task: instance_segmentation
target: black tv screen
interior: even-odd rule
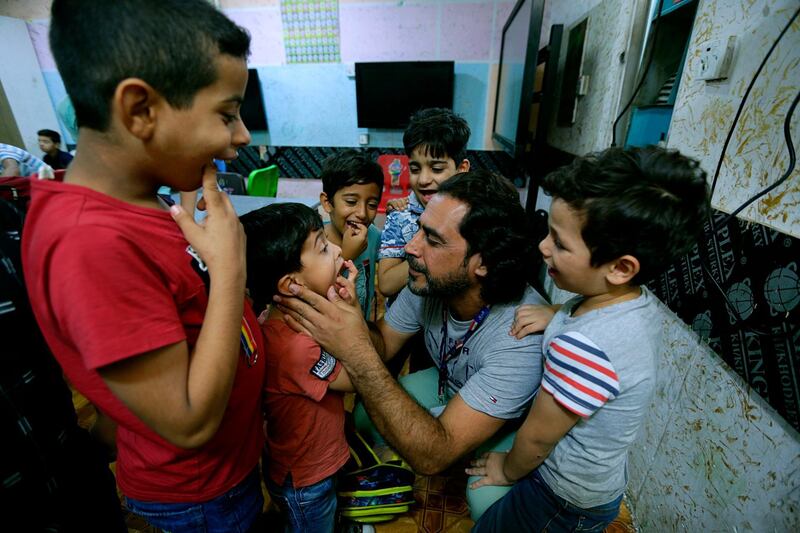
[[[248,69],[249,75],[243,102],[241,106],[240,113],[241,118],[246,127],[252,131],[264,131],[268,129],[264,105],[258,71],[255,69]]]
[[[371,128],[401,129],[407,127],[410,115],[419,110],[432,107],[453,108],[454,61],[433,61],[431,62],[397,62],[355,63],[355,72],[358,127]]]

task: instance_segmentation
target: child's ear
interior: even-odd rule
[[[297,277],[296,273],[283,275],[278,282],[277,287],[279,295],[289,297],[293,296],[289,289],[289,284],[294,284],[303,285],[302,281]]]
[[[630,282],[632,278],[638,274],[640,270],[640,264],[637,258],[631,255],[624,255],[611,262],[609,270],[606,276],[606,280],[613,285],[622,285]]]
[[[469,160],[465,158],[461,162],[457,167],[457,172],[461,173],[462,172],[468,172],[470,168],[470,164]]]
[[[320,203],[325,211],[330,214],[333,209],[332,203],[325,192],[321,192],[319,197],[320,199]]]
[[[129,78],[122,81],[117,85],[112,101],[112,114],[117,116],[128,131],[135,136],[143,140],[148,140],[153,136],[156,120],[156,108],[159,103],[165,103],[159,93],[143,80],[136,78]]]

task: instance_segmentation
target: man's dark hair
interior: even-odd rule
[[[604,151],[575,159],[571,164],[544,177],[542,186],[547,193],[566,202],[571,208],[581,213],[583,220],[582,237],[591,253],[591,265],[598,266],[627,254],[636,257],[640,264],[640,271],[631,281],[634,285],[649,281],[677,257],[690,251],[695,244],[709,213],[709,202],[706,175],[697,162],[678,153],[655,147],[629,149],[611,148]]]
[[[440,185],[437,193],[451,197],[468,205],[468,209],[460,224],[460,233],[467,243],[465,261],[474,254],[481,254],[482,262],[487,268],[487,276],[482,280],[481,297],[485,303],[498,304],[514,302],[521,299],[535,263],[536,247],[528,220],[521,204],[519,194],[510,181],[503,176],[484,170],[477,170],[457,174]]]
[[[106,132],[110,123],[110,104],[116,88],[121,81],[128,78],[140,78],[152,86],[175,108],[189,108],[197,91],[217,81],[216,57],[220,54],[245,59],[249,52],[250,36],[205,0],[54,0],[51,14],[50,45],[68,94],[74,105],[78,126]]]
[[[384,183],[383,171],[378,163],[373,160],[365,153],[353,149],[349,149],[334,154],[325,159],[322,165],[320,177],[322,181],[323,190],[331,203],[336,192],[345,187],[352,185],[370,184],[375,183],[378,187],[379,193],[378,198],[380,199]]]
[[[417,147],[424,147],[429,155],[435,158],[453,158],[457,167],[466,157],[466,148],[470,135],[470,128],[465,120],[450,109],[442,108],[429,108],[418,111],[411,116],[409,124],[404,133],[403,142],[406,155],[410,156]]]
[[[37,135],[40,136],[48,137],[52,142],[61,144],[61,137],[59,133],[53,130],[47,129],[42,129],[37,132]]]
[[[284,275],[302,270],[301,256],[303,245],[311,232],[320,230],[323,226],[321,218],[317,211],[299,203],[282,203],[267,206],[243,215],[240,219],[247,237],[246,257],[247,267],[247,286],[257,313],[261,312],[276,294],[278,282]]]

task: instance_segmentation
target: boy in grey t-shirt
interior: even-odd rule
[[[539,244],[549,273],[558,287],[581,295],[561,307],[543,335],[545,363],[541,387],[509,453],[490,452],[474,462],[469,474],[485,476],[472,485],[515,485],[480,518],[473,531],[601,530],[616,517],[625,487],[627,452],[646,414],[654,386],[658,342],[655,297],[641,285],[693,246],[708,212],[708,196],[705,175],[696,162],[677,153],[654,148],[624,150],[615,148],[583,158],[545,178],[543,188],[553,196],[549,235]]]

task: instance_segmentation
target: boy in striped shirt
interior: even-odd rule
[[[549,235],[539,244],[549,273],[558,287],[579,294],[557,311],[544,333],[545,363],[541,389],[508,454],[492,452],[473,462],[469,474],[485,476],[472,485],[515,485],[483,515],[473,531],[548,531],[601,530],[617,516],[626,483],[627,450],[634,440],[647,411],[654,390],[659,338],[659,307],[655,297],[643,284],[693,246],[709,211],[705,174],[694,160],[657,148],[624,150],[612,148],[600,153],[577,159],[574,163],[546,177],[542,186],[552,197]]]

